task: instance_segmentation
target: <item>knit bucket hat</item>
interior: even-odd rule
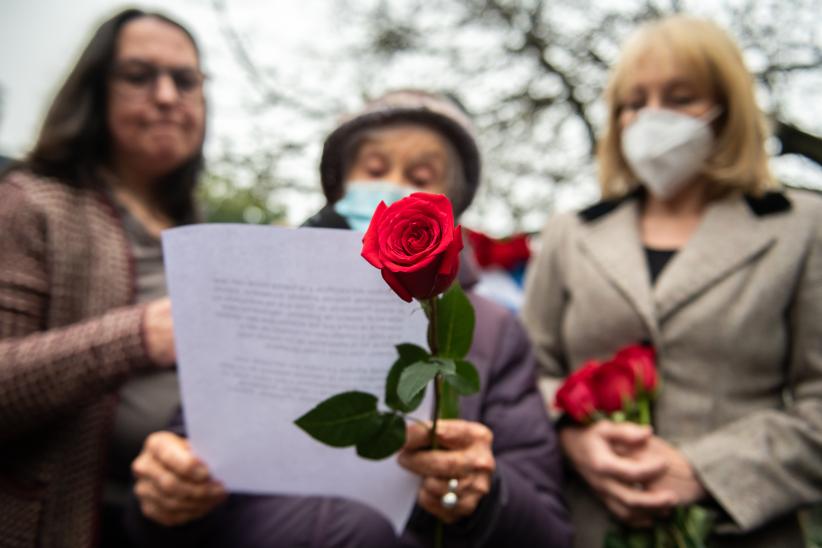
[[[403,122],[416,123],[433,128],[449,140],[455,148],[461,160],[466,188],[459,201],[453,204],[456,215],[461,214],[471,203],[478,187],[481,167],[480,156],[472,124],[467,115],[457,103],[445,96],[417,90],[403,90],[388,93],[366,104],[361,111],[345,118],[341,124],[325,140],[320,166],[322,187],[328,203],[334,203],[343,196],[346,160],[344,155],[352,138],[364,131]]]

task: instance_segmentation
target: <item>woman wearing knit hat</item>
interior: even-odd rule
[[[445,522],[446,546],[569,546],[570,530],[560,492],[560,461],[555,437],[536,389],[534,358],[520,323],[508,311],[472,293],[471,288],[476,282],[473,263],[464,252],[459,278],[475,309],[477,319],[473,346],[468,357],[480,370],[482,392],[461,401],[461,420],[441,421],[440,431],[449,439],[444,450],[427,451],[427,429],[418,425],[409,425],[408,441],[398,458],[400,464],[421,477],[417,505],[402,536],[397,540],[384,518],[372,510],[354,502],[316,497],[270,497],[232,496],[220,504],[219,494],[199,493],[194,482],[187,480],[186,465],[208,475],[181,437],[170,433],[156,434],[134,464],[138,480],[136,492],[143,511],[135,527],[142,545],[186,546],[186,539],[198,546],[396,546],[419,547],[432,545],[437,517]],[[453,99],[420,91],[407,90],[389,93],[366,105],[362,112],[343,121],[326,139],[321,162],[321,178],[328,205],[307,221],[306,226],[365,229],[379,201],[391,202],[415,191],[447,194],[458,216],[469,206],[479,185],[480,157],[469,118]],[[448,491],[456,491],[456,501],[446,500]],[[192,534],[213,531],[207,538]],[[169,488],[161,489],[164,477]]]
[[[461,215],[473,200],[480,179],[480,156],[471,122],[459,103],[448,97],[415,90],[404,90],[391,92],[367,104],[361,112],[345,119],[326,139],[320,166],[322,188],[327,200],[327,207],[306,222],[307,226],[346,228],[365,231],[372,213],[381,200],[391,203],[415,191],[421,191],[446,194],[453,204],[455,217]]]

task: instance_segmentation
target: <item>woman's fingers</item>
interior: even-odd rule
[[[619,502],[619,503],[632,510],[648,512],[659,512],[667,510],[676,505],[677,501],[676,496],[672,491],[647,491],[642,489],[629,486],[615,480],[608,479],[601,483],[602,492],[607,496]]]
[[[486,473],[481,474],[474,474],[466,477],[445,479],[433,477],[424,478],[421,489],[435,497],[443,498],[441,497],[449,492],[454,492],[459,498],[473,493],[482,496],[486,495],[490,491],[491,485],[491,479]],[[451,490],[449,484],[452,480],[456,480],[457,485],[456,489]]]
[[[629,484],[649,482],[661,476],[668,469],[665,460],[654,454],[646,453],[640,458],[634,458],[620,455],[610,450],[606,449],[590,455],[589,468],[595,474],[602,477],[615,479]]]
[[[175,525],[186,522],[201,516],[209,511],[227,496],[223,487],[217,482],[212,480],[206,466],[196,457],[185,439],[170,432],[159,432],[151,435],[146,441],[143,450],[131,466],[136,479],[135,493],[139,500],[143,513],[149,518],[166,525]]]
[[[592,428],[609,442],[632,446],[641,445],[647,442],[653,436],[653,431],[650,426],[636,424],[627,422],[621,423],[617,423],[610,421],[598,421]]]
[[[430,429],[431,423],[422,423],[412,422],[406,425],[406,440],[402,450],[407,451],[412,451],[429,448],[430,446]]]
[[[193,453],[187,440],[171,432],[162,431],[151,434],[145,442],[145,450],[152,455],[166,468],[178,476],[194,482],[203,482],[209,479],[209,470]]]
[[[480,423],[461,420],[440,420],[437,424],[437,440],[439,448],[454,449],[468,448],[473,445],[479,445],[491,448],[493,440],[493,435],[490,429]],[[431,447],[431,422],[425,423],[412,423],[407,426],[404,450],[411,450],[426,449]]]
[[[437,435],[438,441],[442,447],[456,449],[469,447],[476,444],[491,448],[493,440],[493,434],[490,429],[481,423],[459,420],[444,420],[438,422]]]
[[[430,426],[415,424],[408,427],[405,447],[398,457],[398,462],[407,469],[423,478],[417,501],[424,509],[449,523],[474,512],[480,500],[490,491],[492,478],[496,465],[492,450],[493,436],[488,428],[478,423],[459,420],[438,421],[437,434],[438,445],[443,449],[430,450]],[[450,491],[457,495],[457,505],[453,508],[443,508],[442,497]],[[449,488],[450,480],[457,480],[457,488]]]
[[[432,476],[442,478],[461,477],[466,476],[475,471],[473,463],[466,451],[456,451],[430,450],[429,451],[401,452],[398,457],[399,464],[415,474],[425,477]]]
[[[432,476],[445,479],[466,476],[478,472],[493,473],[496,465],[491,446],[492,436],[488,428],[478,423],[458,420],[439,421],[437,430],[442,449],[430,450],[426,449],[429,445],[428,441],[429,431],[427,427],[417,424],[409,425],[407,432],[407,443],[398,457],[398,461],[402,466],[415,473],[424,477]]]
[[[194,501],[218,498],[225,492],[222,486],[215,482],[191,482],[177,475],[162,466],[160,462],[154,459],[141,456],[135,460],[133,467],[137,481],[137,486],[144,484],[152,487],[150,493],[145,486],[143,493],[150,494],[156,494],[168,500],[175,501]],[[140,492],[136,491],[139,497]]]

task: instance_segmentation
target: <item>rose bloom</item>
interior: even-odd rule
[[[423,300],[432,298],[446,290],[456,278],[459,267],[459,254],[463,246],[460,226],[455,227],[451,203],[445,195],[422,193],[415,193],[388,206],[382,201],[378,206],[363,239],[362,255],[370,264],[380,269],[383,278],[397,295],[409,303],[413,299]]]
[[[639,382],[639,388],[646,393],[653,393],[658,386],[658,378],[655,363],[655,352],[652,347],[641,345],[632,345],[622,349],[614,356],[614,360],[627,363],[633,370]]]
[[[593,414],[596,410],[596,401],[590,383],[590,379],[598,366],[597,362],[591,361],[586,363],[579,369],[570,374],[555,395],[555,407],[565,412],[577,422],[586,422],[591,419]]]
[[[613,359],[605,362],[594,370],[590,380],[591,387],[599,410],[607,413],[611,413],[622,410],[626,401],[633,401],[636,395],[636,376],[632,367],[626,362]]]

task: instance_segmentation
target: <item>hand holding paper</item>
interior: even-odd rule
[[[382,394],[385,376],[395,356],[395,341],[425,342],[425,317],[419,309],[396,298],[375,270],[359,257],[361,236],[353,232],[324,229],[289,229],[236,225],[203,225],[169,230],[163,236],[174,321],[183,401],[188,435],[195,451],[229,490],[248,493],[343,496],[362,501],[385,513],[400,531],[412,507],[419,479],[401,469],[393,459],[377,462],[361,460],[352,452],[322,446],[293,425],[293,420],[318,401],[340,391],[360,389]]]

